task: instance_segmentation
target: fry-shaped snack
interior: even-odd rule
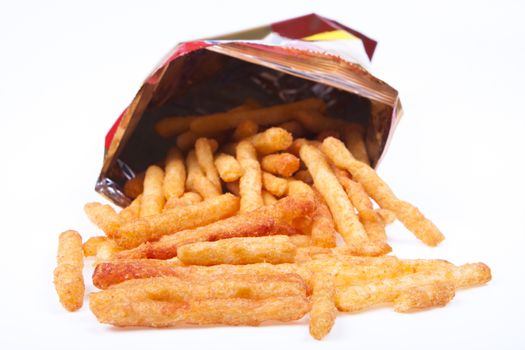
[[[185,192],[180,198],[176,197],[172,197],[166,201],[166,203],[163,211],[167,211],[175,208],[182,207],[195,204],[200,202],[203,200],[201,196],[197,193],[193,192]]]
[[[395,215],[391,210],[380,208],[379,208],[375,210],[380,216],[385,224],[386,225],[393,223],[396,219]]]
[[[283,124],[278,125],[278,127],[286,130],[291,133],[294,138],[299,138],[304,136],[306,132],[303,127],[298,121],[294,120],[290,120],[290,121],[282,123]]]
[[[300,150],[300,154],[314,180],[315,186],[321,194],[331,211],[338,232],[340,233],[347,244],[363,242],[368,240],[367,234],[362,225],[359,221],[353,207],[344,190],[331,169],[322,153],[315,147],[305,143]]]
[[[335,277],[330,273],[323,272],[325,273],[318,272],[313,274],[313,281],[312,306],[310,312],[310,333],[315,339],[320,340],[329,333],[335,322],[337,311],[334,300],[335,296]]]
[[[311,232],[311,244],[315,246],[329,248],[336,246],[336,234],[335,227],[332,216],[329,209],[324,201],[318,191],[314,191],[316,199],[316,209],[313,218]]]
[[[309,247],[299,249],[296,256],[296,262],[304,262],[316,257],[316,256],[341,258],[345,259],[349,256],[370,257],[376,257],[391,253],[391,247],[383,241],[370,241],[365,243],[356,243],[348,244],[342,247],[326,248],[313,245]]]
[[[444,283],[450,282],[450,273],[443,271],[425,271],[393,278],[388,278],[372,282],[364,285],[341,287],[336,288],[336,305],[339,310],[349,312],[356,312],[377,305],[387,303],[392,303],[403,294],[420,287],[426,286],[439,288]],[[445,300],[435,302],[440,305],[450,302],[449,294],[436,293],[436,296],[445,296]]]
[[[240,163],[243,173],[239,181],[239,190],[241,197],[240,212],[248,212],[258,208],[264,205],[261,193],[262,187],[262,178],[261,171],[254,146],[248,141],[245,140],[238,143],[236,153],[238,162]]]
[[[347,123],[344,120],[328,117],[322,114],[320,110],[308,109],[310,110],[300,110],[294,111],[293,116],[294,119],[300,122],[302,126],[310,132],[315,133],[320,133],[324,131],[335,130],[340,130],[345,127]]]
[[[61,303],[68,311],[73,311],[77,310],[82,306],[85,287],[82,273],[83,265],[83,256],[82,239],[78,232],[70,230],[62,233],[59,237],[59,241],[57,259],[57,266],[54,271],[54,284]]]
[[[116,233],[122,223],[122,221],[120,217],[110,205],[104,205],[97,202],[85,203],[84,210],[91,222],[92,222],[103,231],[109,237],[113,237]]]
[[[269,192],[277,197],[281,197],[288,192],[288,180],[275,176],[270,173],[263,171],[262,174],[262,183],[264,188]]]
[[[109,239],[105,241],[100,243],[97,249],[96,254],[96,264],[109,261],[112,260],[115,254],[122,250],[116,243],[114,240]]]
[[[276,275],[286,274],[286,278],[280,275],[279,280],[291,281],[300,285],[304,285],[303,279],[309,280],[311,276],[308,269],[294,264],[280,264],[276,265],[265,263],[242,265],[187,266],[181,266],[181,262],[175,259],[166,260],[148,259],[116,260],[106,262],[96,265],[93,275],[93,283],[97,288],[104,289],[128,280],[137,279],[145,279],[155,277],[166,277],[171,276],[190,281],[214,280],[225,275],[231,276],[236,275],[255,275],[264,278],[274,279]],[[302,277],[299,277],[293,274],[298,274]]]
[[[156,240],[165,235],[171,234],[186,229],[208,224],[235,214],[239,208],[239,199],[231,194],[224,194],[193,205],[182,207],[172,209],[161,214],[153,215],[135,220],[131,222],[123,224],[119,229],[115,237],[118,244],[124,248],[133,248],[144,242],[152,240]]]
[[[351,154],[358,160],[370,166],[370,161],[364,137],[365,137],[365,132],[362,125],[358,124],[350,123],[343,129],[344,135],[345,146],[349,149]]]
[[[337,167],[349,171],[354,179],[358,182],[362,184],[368,194],[383,208],[393,211],[401,222],[422,241],[428,245],[435,246],[442,241],[444,237],[437,227],[429,220],[415,207],[409,203],[401,200],[397,198],[388,186],[377,174],[371,167],[364,163],[356,160],[341,141],[331,137],[324,139],[322,146],[322,150],[327,156]]]
[[[300,234],[298,235],[293,235],[289,236],[290,241],[297,247],[300,248],[308,247],[312,245],[311,239],[310,235],[306,235]]]
[[[107,241],[109,239],[105,236],[97,236],[93,237],[90,237],[87,241],[83,243],[82,247],[83,247],[84,256],[88,257],[90,256],[94,256],[96,255],[98,250],[102,243]]]
[[[254,135],[258,132],[258,124],[253,121],[249,119],[248,119],[241,121],[236,128],[234,132],[232,137],[234,141],[239,141]]]
[[[185,264],[200,265],[206,265],[231,264],[235,265],[267,262],[272,264],[289,263],[294,262],[296,251],[296,247],[287,236],[281,235],[276,236],[258,237],[243,237],[224,239],[213,242],[199,242],[185,245],[178,248],[177,253],[178,258]]]
[[[358,211],[360,220],[367,233],[370,240],[385,241],[387,240],[385,229],[385,224],[383,218],[373,209],[373,205],[362,185],[350,179],[347,175],[346,171],[340,169],[334,166],[333,170],[337,178],[345,190],[352,203]]]
[[[187,168],[188,174],[187,176],[186,185],[191,191],[196,192],[200,195],[205,199],[213,198],[220,195],[221,191],[214,185],[211,182],[205,175],[202,170],[198,162],[194,151],[190,151],[187,156],[186,161]]]
[[[177,148],[181,150],[182,152],[186,152],[193,148],[196,141],[199,137],[197,134],[189,130],[185,132],[178,135],[176,140],[176,144]]]
[[[221,191],[221,183],[219,177],[219,175],[214,163],[212,147],[210,143],[211,139],[203,138],[202,137],[196,140],[195,147],[195,153],[199,164],[201,168],[204,172],[208,180],[216,187],[219,192]]]
[[[184,161],[182,154],[179,149],[173,146],[168,152],[165,163],[165,175],[163,185],[163,191],[165,198],[167,201],[173,197],[179,197],[183,195],[185,188],[186,175],[186,171]]]
[[[292,235],[300,233],[295,224],[296,220],[311,216],[315,208],[315,202],[312,196],[306,195],[295,195],[286,197],[269,206],[264,206],[251,212],[245,213],[190,230],[185,230],[162,238],[158,241],[142,245],[134,249],[128,250],[117,254],[117,258],[122,259],[152,258],[159,259],[168,259],[177,255],[177,248],[190,243],[216,240],[237,237],[251,237],[283,234]]]
[[[285,150],[289,148],[292,144],[293,140],[292,135],[287,131],[283,129],[277,127],[273,127],[266,130],[251,137],[250,140],[258,153],[263,154],[263,155]]]
[[[276,202],[277,200],[277,198],[275,197],[269,192],[265,190],[262,190],[262,193],[261,193],[263,200],[264,205],[270,205]]]
[[[312,98],[292,103],[270,106],[272,107],[263,108],[247,111],[238,111],[219,113],[201,117],[193,121],[190,127],[192,131],[200,135],[208,135],[215,132],[236,128],[242,121],[247,119],[251,120],[257,124],[263,126],[276,125],[290,120],[294,111],[299,110],[308,110],[312,109],[319,110],[324,110],[325,105],[322,100]]]
[[[302,181],[308,184],[313,184],[313,180],[308,170],[300,170],[296,172],[293,177],[298,180]]]
[[[126,196],[132,199],[133,199],[139,196],[143,191],[143,184],[145,176],[145,172],[142,172],[137,174],[132,178],[126,181],[125,185],[124,183],[123,191]]]
[[[299,180],[289,180],[288,183],[288,195],[294,195],[304,193],[312,195],[314,194],[314,192],[312,188],[304,182]]]
[[[290,177],[299,169],[300,165],[300,160],[295,156],[289,153],[280,153],[276,154],[271,154],[266,156],[262,158],[261,163],[262,169],[273,174],[285,177]]]
[[[125,208],[121,210],[118,214],[122,222],[126,222],[129,221],[134,220],[140,217],[140,210],[142,198],[142,194],[137,197]]]
[[[191,122],[199,116],[187,116],[181,117],[177,116],[175,117],[170,117],[164,118],[155,124],[155,130],[161,137],[168,138],[185,132],[189,130]]]
[[[144,217],[161,213],[165,203],[165,199],[163,191],[164,172],[160,167],[153,165],[148,167],[144,182],[144,191],[142,195],[140,211],[140,217]]]
[[[232,182],[238,180],[242,175],[242,169],[239,163],[232,155],[224,153],[219,153],[215,158],[214,163],[217,170],[219,174],[221,179],[225,182]]]
[[[452,300],[455,295],[455,289],[453,284],[449,282],[435,282],[437,283],[424,284],[405,289],[393,302],[394,311],[404,313],[413,312],[434,307],[442,307],[447,305]]]

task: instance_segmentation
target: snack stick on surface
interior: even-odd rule
[[[133,199],[139,196],[143,191],[143,184],[145,176],[145,172],[142,172],[137,174],[132,178],[126,181],[124,185],[123,191],[126,196],[132,199]]]
[[[287,263],[291,263],[295,261],[296,247],[287,236],[281,235],[276,236],[256,237],[243,237],[224,239],[213,242],[198,242],[182,246],[178,248],[177,253],[178,258],[185,264],[198,265],[205,265],[232,264],[236,265],[266,262],[274,264]]]
[[[141,201],[140,213],[140,217],[144,217],[154,215],[161,213],[165,203],[165,199],[163,191],[164,172],[160,167],[153,165],[148,167],[144,182],[144,190]]]
[[[272,127],[262,132],[257,134],[249,138],[258,153],[264,155],[288,149],[292,144],[293,140],[292,135],[287,131],[283,129],[276,127]]]
[[[300,165],[300,160],[295,156],[289,153],[280,153],[276,154],[271,154],[266,156],[262,158],[261,163],[262,169],[275,175],[286,177],[290,177],[299,169]]]
[[[277,198],[275,197],[269,192],[265,190],[262,190],[262,194],[263,200],[264,205],[270,205],[276,202],[277,200]]]
[[[362,185],[352,180],[347,176],[346,171],[337,168],[333,165],[332,169],[345,190],[352,203],[358,211],[359,215],[359,219],[366,231],[370,240],[386,242],[387,239],[385,229],[385,224],[383,218],[373,209],[373,205]]]
[[[114,209],[109,205],[104,205],[97,202],[85,203],[84,210],[91,222],[92,222],[103,231],[109,237],[114,237],[122,223],[121,219]]]
[[[85,288],[82,271],[83,267],[83,254],[82,239],[79,233],[75,231],[70,230],[62,233],[59,237],[59,241],[57,259],[57,266],[54,271],[54,284],[61,303],[68,311],[73,311],[77,310],[82,306]]]
[[[158,239],[165,235],[171,234],[186,229],[208,224],[233,215],[239,210],[239,199],[231,194],[225,194],[191,205],[172,209],[161,214],[153,215],[135,220],[131,222],[123,224],[118,231],[115,238],[120,247],[127,248],[133,248],[144,242]]]
[[[232,182],[238,180],[242,175],[242,169],[238,161],[232,155],[224,153],[219,153],[215,158],[214,163],[217,170],[219,174],[221,179],[225,182]]]
[[[355,213],[354,208],[323,155],[317,148],[308,144],[301,146],[300,153],[301,158],[306,165],[314,181],[316,187],[323,197],[331,212],[338,232],[340,233],[347,244],[365,242],[368,240],[366,232]]]
[[[219,221],[214,220],[208,225],[188,230],[181,231],[164,237],[157,242],[148,243],[131,250],[124,251],[118,254],[119,259],[147,258],[168,259],[177,255],[177,248],[185,244],[206,241],[213,241],[221,239],[237,237],[251,237],[283,234],[290,235],[301,233],[294,225],[295,220],[311,216],[315,208],[315,202],[312,196],[306,195],[295,195],[286,197],[269,206],[264,206],[251,212],[244,213]]]
[[[239,298],[190,300],[186,302],[149,300],[139,301],[129,298],[124,294],[118,299],[105,296],[107,291],[90,294],[90,308],[100,322],[119,326],[170,327],[184,325],[214,325],[218,324],[231,325],[246,325],[255,326],[266,321],[278,321],[285,322],[301,319],[309,309],[308,299],[300,295],[284,297],[274,297],[258,300]]]
[[[288,182],[286,179],[278,177],[267,172],[263,170],[262,175],[262,182],[264,189],[265,189],[272,194],[278,197],[282,197],[287,193],[288,189]]]
[[[323,110],[325,106],[323,101],[315,98],[311,98],[296,102],[272,106],[270,107],[257,109],[249,111],[242,111],[219,113],[201,117],[193,121],[190,127],[193,132],[202,135],[208,135],[211,133],[235,128],[244,120],[249,119],[259,125],[267,126],[270,125],[276,125],[287,121],[292,118],[292,112],[297,110],[310,109]]]
[[[322,150],[333,163],[338,167],[349,171],[354,179],[358,182],[362,184],[368,194],[383,208],[388,209],[394,212],[399,220],[422,241],[428,245],[435,246],[442,241],[444,237],[437,227],[429,220],[415,207],[409,203],[398,199],[387,185],[377,174],[371,167],[366,164],[356,160],[340,140],[330,137],[323,141]]]
[[[370,166],[370,161],[364,137],[364,131],[362,126],[358,124],[348,124],[344,129],[344,138],[346,146],[350,151],[353,156],[358,160]]]
[[[137,197],[125,208],[121,210],[118,214],[122,222],[127,222],[133,220],[134,220],[140,217],[140,211],[142,198],[142,194]]]
[[[195,204],[203,201],[202,197],[197,193],[195,192],[185,192],[180,198],[176,197],[172,197],[166,201],[163,212],[166,211],[176,208]]]
[[[312,245],[321,247],[330,248],[336,246],[336,231],[332,216],[328,207],[318,191],[314,191],[316,199],[316,209],[313,218],[311,232],[311,241]]]
[[[252,136],[256,134],[257,133],[259,128],[257,124],[253,121],[249,119],[248,119],[241,121],[237,126],[232,137],[234,141],[240,141],[244,139]]]
[[[264,205],[261,193],[262,189],[262,177],[260,165],[257,159],[256,151],[253,145],[248,141],[245,140],[238,143],[236,153],[238,162],[240,163],[243,173],[239,181],[239,190],[241,197],[240,209],[241,213],[252,211]]]
[[[187,156],[186,161],[187,169],[188,173],[187,177],[186,184],[189,190],[196,192],[200,195],[205,199],[210,199],[221,195],[221,191],[214,185],[210,181],[205,175],[202,170],[198,162],[194,151],[190,151]]]
[[[319,340],[326,336],[334,325],[337,314],[337,310],[334,299],[335,297],[335,277],[330,273],[323,272],[325,273],[318,272],[313,274],[313,281],[312,306],[310,312],[310,333],[315,339]]]
[[[391,210],[380,208],[374,210],[380,215],[380,216],[383,220],[386,226],[387,225],[392,223],[396,220],[395,213],[394,214]]]
[[[173,197],[179,197],[183,195],[185,188],[186,174],[186,170],[183,157],[181,151],[175,147],[172,147],[168,152],[165,163],[165,175],[163,185],[163,190],[165,198],[167,201]]]
[[[88,257],[91,256],[96,256],[97,252],[99,248],[102,243],[108,240],[109,239],[105,236],[93,236],[95,237],[91,237],[83,243],[83,248],[84,256]]]
[[[214,157],[210,140],[202,137],[196,140],[195,147],[195,153],[199,164],[201,168],[204,172],[208,180],[216,187],[219,192],[221,191],[221,183],[219,177],[219,175],[214,163]]]

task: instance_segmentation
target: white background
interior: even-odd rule
[[[307,6],[305,1],[212,2],[188,1],[109,2],[92,0],[82,3],[46,1],[2,1],[0,5],[0,223],[0,349],[37,348],[192,348],[240,348],[323,347],[353,349],[388,347],[410,349],[428,348],[516,349],[525,347],[524,256],[524,132],[525,34],[523,2],[438,2],[429,5],[399,1],[316,1]],[[384,308],[353,315],[340,315],[330,335],[321,343],[310,338],[306,320],[290,325],[249,328],[214,327],[161,330],[121,330],[98,324],[86,305],[77,313],[66,313],[58,303],[52,283],[58,233],[68,228],[78,229],[85,238],[99,233],[83,216],[83,203],[101,199],[93,190],[102,161],[104,135],[131,98],[154,65],[176,42],[235,31],[312,12],[333,18],[380,41],[373,62],[373,72],[399,90],[406,111],[379,171],[401,197],[412,201],[437,223],[448,239],[437,248],[426,248],[399,224],[389,227],[390,241],[398,257],[446,258],[456,263],[484,261],[493,269],[493,281],[483,287],[459,292],[447,308],[405,315]]]

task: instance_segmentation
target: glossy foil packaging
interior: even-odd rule
[[[255,101],[262,107],[298,101],[313,97],[321,99],[326,103],[326,115],[332,118],[339,118],[361,124],[365,131],[365,141],[371,165],[376,167],[384,152],[402,113],[397,90],[370,74],[368,69],[377,43],[358,32],[332,20],[312,14],[220,37],[181,43],[171,50],[147,78],[128,107],[123,112],[106,135],[104,161],[96,186],[97,191],[119,205],[127,205],[130,200],[123,192],[125,182],[145,170],[151,163],[162,162],[168,149],[175,144],[177,136],[161,137],[155,130],[156,123],[164,118],[176,116],[182,117],[224,112],[250,101]],[[187,131],[182,127],[180,133]]]

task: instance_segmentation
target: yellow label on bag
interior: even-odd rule
[[[336,30],[334,31],[330,31],[316,34],[303,38],[302,39],[302,40],[309,41],[316,41],[339,40],[354,40],[358,39],[357,37],[343,30]]]

